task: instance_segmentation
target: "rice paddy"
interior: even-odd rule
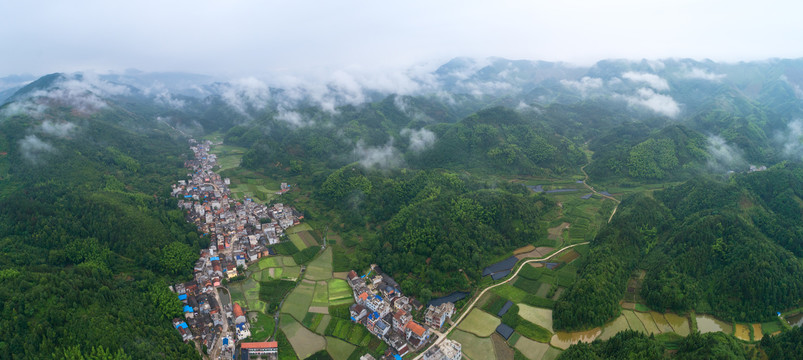
[[[739,339],[745,341],[751,341],[750,334],[750,325],[742,324],[735,324],[734,327],[734,336]]]
[[[603,326],[602,332],[599,337],[600,340],[607,340],[614,336],[617,333],[625,330],[630,329],[628,322],[624,315],[621,315],[613,321],[608,323]]]
[[[328,280],[332,278],[332,247],[327,247],[322,253],[307,266],[305,277],[306,279],[315,280]]]
[[[352,292],[351,288],[345,280],[336,279],[328,280],[328,284],[329,296],[328,300],[330,305],[341,305],[350,303],[353,301]]]
[[[306,249],[308,247],[301,238],[298,233],[290,233],[292,234],[288,234],[288,237],[293,244],[300,250]]]
[[[566,349],[571,345],[579,343],[580,341],[589,343],[596,339],[601,333],[601,328],[597,327],[586,331],[572,332],[558,332],[553,335],[550,341],[551,345],[561,349]],[[520,342],[525,339],[522,338],[518,341]]]
[[[524,319],[528,321],[538,325],[550,331],[550,332],[554,332],[553,328],[552,315],[552,310],[548,309],[539,308],[531,306],[524,304],[518,304],[519,310],[518,314]]]
[[[333,337],[326,337],[326,348],[327,352],[331,355],[334,360],[347,360],[357,347],[344,341]]]
[[[280,318],[280,326],[286,335],[296,353],[298,354],[299,358],[305,358],[321,350],[324,350],[327,344],[324,337],[314,333],[303,326],[292,317],[283,314]]]
[[[660,332],[655,322],[652,317],[649,313],[639,312],[635,312],[635,314],[644,326],[647,334],[659,334]]]
[[[311,304],[313,295],[315,290],[315,283],[309,283],[305,281],[301,281],[298,285],[287,297],[284,302],[281,311],[282,313],[286,313],[291,315],[297,319],[303,319],[305,316]]]
[[[482,338],[456,328],[448,337],[462,344],[462,353],[466,355],[469,359],[495,360],[496,358],[494,351],[492,340],[487,337]]]
[[[700,333],[716,332],[718,331],[723,332],[727,334],[731,334],[734,328],[729,324],[708,315],[697,315],[696,318],[697,326]]]
[[[515,344],[515,348],[517,349],[525,356],[529,359],[542,359],[545,353],[549,350],[550,346],[549,344],[537,342],[529,339],[525,337],[521,337]]]
[[[316,284],[312,300],[311,307],[329,307],[329,299],[328,286],[326,281],[318,281]]]
[[[458,325],[458,329],[474,334],[481,337],[488,337],[495,331],[497,326],[501,323],[500,319],[494,316],[476,308],[474,308],[462,322]]]

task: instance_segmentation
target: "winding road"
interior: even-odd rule
[[[528,263],[547,260],[566,250],[577,246],[589,244],[589,242],[583,242],[564,247],[543,258],[531,259],[523,261],[514,274],[504,281],[487,287],[475,296],[473,301],[467,306],[462,314],[453,324],[448,330],[443,333],[436,332],[438,339],[427,348],[414,358],[414,360],[418,360],[422,358],[424,354],[432,348],[439,345],[464,319],[470,312],[476,304],[479,299],[488,291],[498,286],[503,285],[515,279],[522,268]]]
[[[597,191],[591,186],[587,182],[589,175],[584,171],[585,167],[590,164],[588,163],[579,168],[584,175],[583,184],[585,186],[595,194],[608,199],[613,200],[616,204],[608,220],[609,224],[618,208],[618,206],[621,202],[621,201],[609,195],[603,194]]]

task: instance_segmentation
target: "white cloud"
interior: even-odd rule
[[[389,169],[397,167],[403,163],[397,150],[393,146],[391,141],[380,147],[371,147],[367,146],[360,140],[356,145],[353,153],[361,165],[367,168]]]
[[[798,85],[791,82],[786,75],[782,75],[778,78],[782,81],[786,83],[792,87],[795,93],[795,96],[799,99],[803,99],[803,89]]]
[[[224,85],[219,89],[222,99],[229,105],[242,114],[247,115],[250,108],[259,110],[263,109],[267,104],[270,98],[270,89],[264,82],[254,77],[247,77],[234,80]]]
[[[311,124],[311,122],[304,119],[304,117],[299,112],[287,110],[280,106],[278,109],[279,113],[276,115],[276,119],[285,122],[294,128],[298,128],[307,126]]]
[[[657,75],[648,73],[626,72],[622,74],[623,79],[624,78],[634,82],[640,82],[645,83],[649,86],[656,90],[661,91],[669,90],[669,86],[667,81]]]
[[[68,122],[53,122],[49,120],[45,120],[40,126],[39,128],[43,133],[54,136],[61,137],[65,137],[69,135],[75,128],[75,124]]]
[[[786,131],[780,132],[776,134],[775,139],[782,147],[784,155],[799,160],[803,160],[803,120],[797,119],[787,124]]]
[[[671,96],[657,93],[651,89],[647,88],[640,88],[635,96],[618,95],[629,103],[632,106],[636,106],[646,108],[659,114],[674,118],[676,116],[680,113],[680,107]]]
[[[727,144],[725,140],[718,136],[713,135],[708,137],[707,142],[707,149],[709,156],[707,163],[707,166],[712,170],[719,172],[724,172],[745,167],[747,164],[743,158],[742,151],[734,145]]]
[[[706,70],[694,67],[686,71],[683,75],[684,77],[694,79],[700,79],[717,82],[727,76],[724,74],[718,74],[707,72]]]
[[[586,76],[577,81],[569,80],[561,80],[560,83],[565,87],[577,90],[585,97],[589,91],[598,89],[603,86],[603,80],[600,78],[594,78]]]
[[[432,131],[422,128],[417,130],[405,128],[401,130],[400,134],[403,136],[406,136],[410,138],[410,143],[408,149],[414,152],[420,152],[429,148],[436,142],[436,135]]]
[[[178,99],[172,96],[167,90],[164,90],[159,93],[155,95],[155,100],[156,102],[174,109],[182,109],[186,104],[185,100]]]
[[[25,159],[33,163],[38,163],[42,155],[52,151],[53,149],[52,145],[39,139],[36,135],[27,135],[26,137],[19,141],[20,152]]]

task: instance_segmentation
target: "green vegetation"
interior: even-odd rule
[[[273,280],[269,281],[263,281],[259,283],[259,299],[267,305],[266,314],[274,314],[278,309],[279,304],[286,294],[294,288],[296,284],[294,282],[283,280]]]
[[[57,354],[80,354],[90,357],[103,353],[118,358],[150,358],[155,352],[171,358],[200,358],[192,346],[183,343],[171,324],[172,317],[180,314],[180,307],[166,285],[189,277],[199,249],[208,245],[185,220],[174,199],[169,198],[169,185],[179,178],[188,149],[184,140],[171,137],[149,118],[138,114],[109,108],[92,115],[92,119],[51,107],[37,118],[20,115],[0,118],[0,153],[0,183],[0,265],[4,287],[0,291],[0,307],[7,314],[0,317],[0,352],[11,358],[42,359]],[[56,124],[74,124],[71,134],[62,137],[39,130],[44,119]],[[26,150],[22,144],[35,140],[46,144],[47,151]],[[129,130],[125,123],[139,123],[141,130]]]

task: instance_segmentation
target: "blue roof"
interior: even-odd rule
[[[185,305],[183,309],[184,312],[191,312],[189,313],[193,312],[193,308],[191,306],[187,305]]]
[[[377,295],[375,296],[378,300],[382,301],[383,300],[381,296]]]
[[[191,195],[185,195],[184,198],[190,198],[193,196]]]
[[[179,296],[178,294],[178,299],[181,300],[185,300],[187,299],[187,295],[185,294],[180,294]]]
[[[180,323],[175,325],[175,327],[176,329],[181,328],[187,329],[188,327],[186,323],[187,322],[182,322]]]
[[[220,260],[219,257],[215,256],[216,257],[210,257],[210,261],[218,261]]]
[[[394,354],[394,359],[397,360],[402,360],[402,357],[400,355],[396,354]]]
[[[224,345],[228,345],[229,341],[228,342],[228,338],[223,338],[222,344]]]

